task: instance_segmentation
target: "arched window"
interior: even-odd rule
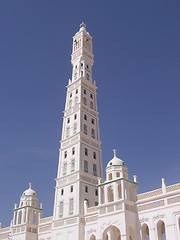
[[[108,176],[108,180],[112,180],[112,174],[111,172]]]
[[[94,234],[92,236],[91,234],[90,240],[96,240],[96,238]]]
[[[121,200],[122,198],[122,193],[121,184],[119,182],[118,187],[118,195]]]
[[[166,240],[166,236],[165,225],[163,221],[161,220],[159,220],[157,224],[157,230],[158,240]]]
[[[142,240],[149,240],[149,228],[147,224],[145,222],[142,226],[141,230],[142,234]]]
[[[113,202],[114,200],[114,195],[113,188],[114,187],[110,186],[108,188],[108,202]]]
[[[121,240],[121,235],[120,230],[116,227],[112,225],[109,226],[104,230],[102,239],[105,240],[113,239],[114,240]]]
[[[33,212],[33,224],[37,224],[37,216],[36,212]]]
[[[18,224],[21,224],[22,222],[21,223],[22,219],[22,211],[19,211],[18,218]]]

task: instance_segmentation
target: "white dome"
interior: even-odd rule
[[[124,164],[123,160],[119,159],[116,155],[116,150],[112,150],[114,151],[114,158],[108,162],[107,167],[114,166],[123,166]]]
[[[26,196],[37,196],[36,193],[32,188],[32,186],[30,182],[29,184],[29,188],[23,192],[23,195]]]

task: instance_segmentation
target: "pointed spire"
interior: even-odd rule
[[[29,189],[32,189],[32,184],[33,183],[29,182]]]
[[[113,149],[114,157],[117,157],[117,150],[115,148],[114,151]]]

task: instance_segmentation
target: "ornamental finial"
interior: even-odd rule
[[[86,29],[86,25],[83,21],[80,25],[80,28],[82,28]]]
[[[32,184],[33,183],[29,182],[29,189],[32,189]]]
[[[115,149],[113,150],[114,156],[115,158],[117,155],[117,150]]]

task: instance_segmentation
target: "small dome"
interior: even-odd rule
[[[27,196],[37,196],[36,193],[32,188],[32,184],[30,182],[29,184],[29,188],[28,189],[24,191],[22,195]]]
[[[108,162],[107,167],[114,166],[123,166],[124,164],[123,160],[122,160],[118,158],[117,157],[116,155],[117,151],[115,150],[113,150],[114,154],[114,158]]]

